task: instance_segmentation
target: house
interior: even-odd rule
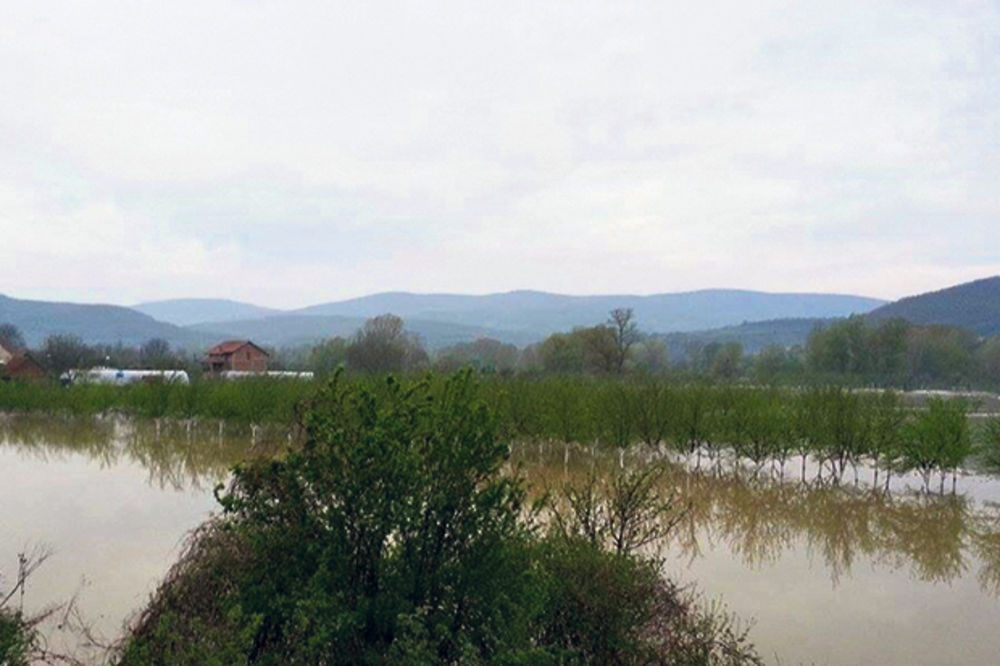
[[[209,349],[205,358],[202,362],[202,367],[205,372],[216,374],[226,371],[259,372],[266,372],[268,368],[269,353],[249,340],[234,340],[223,342]]]
[[[22,380],[43,379],[46,374],[44,367],[28,352],[18,352],[10,357],[7,362],[0,366],[0,379],[7,380]]]
[[[14,356],[13,352],[7,349],[0,343],[0,366],[5,364]]]

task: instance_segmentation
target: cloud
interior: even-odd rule
[[[1000,12],[988,3],[843,2],[571,3],[339,3],[206,0],[198,3],[21,3],[7,8],[0,30],[0,84],[9,94],[0,117],[0,286],[15,296],[124,302],[185,295],[242,297],[273,305],[296,305],[387,289],[478,292],[527,287],[572,292],[651,292],[723,286],[784,290],[851,291],[891,298],[1000,271],[995,229],[1000,218],[1000,60]]]

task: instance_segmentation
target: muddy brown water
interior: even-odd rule
[[[817,477],[818,469],[810,464],[803,484],[796,461],[790,462],[783,480],[777,470],[754,470],[672,460],[664,482],[688,508],[681,523],[661,547],[665,574],[697,587],[705,603],[718,603],[751,623],[750,637],[770,664],[998,664],[1000,658],[1000,479],[976,475],[959,477],[955,494],[921,494],[917,478],[896,477],[888,494],[871,490],[871,469],[838,484]],[[26,586],[25,606],[30,612],[75,596],[81,615],[108,641],[120,635],[123,622],[143,604],[178,555],[185,535],[217,509],[212,487],[226,480],[231,465],[251,455],[268,455],[286,444],[286,432],[257,433],[209,424],[134,422],[118,419],[56,419],[33,416],[0,416],[0,591],[11,585],[19,552],[43,546],[53,553]],[[542,488],[580,480],[592,468],[607,474],[620,464],[617,455],[592,455],[588,448],[517,446],[512,457],[532,483]],[[80,654],[79,635],[45,627],[50,647]],[[637,449],[625,458],[625,466],[646,464],[664,455]]]

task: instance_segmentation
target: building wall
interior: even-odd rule
[[[229,358],[229,366],[227,370],[251,372],[265,372],[268,368],[268,358],[264,353],[252,346],[248,345],[233,353]]]

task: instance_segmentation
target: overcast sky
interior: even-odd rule
[[[853,0],[690,2],[351,2],[242,1],[68,2],[0,0],[0,292],[14,297],[123,303],[182,296],[221,296],[276,306],[297,306],[388,290],[480,293],[525,288],[571,293],[648,293],[726,286],[783,291],[826,291],[896,297],[1000,273],[1000,6],[997,2]]]

